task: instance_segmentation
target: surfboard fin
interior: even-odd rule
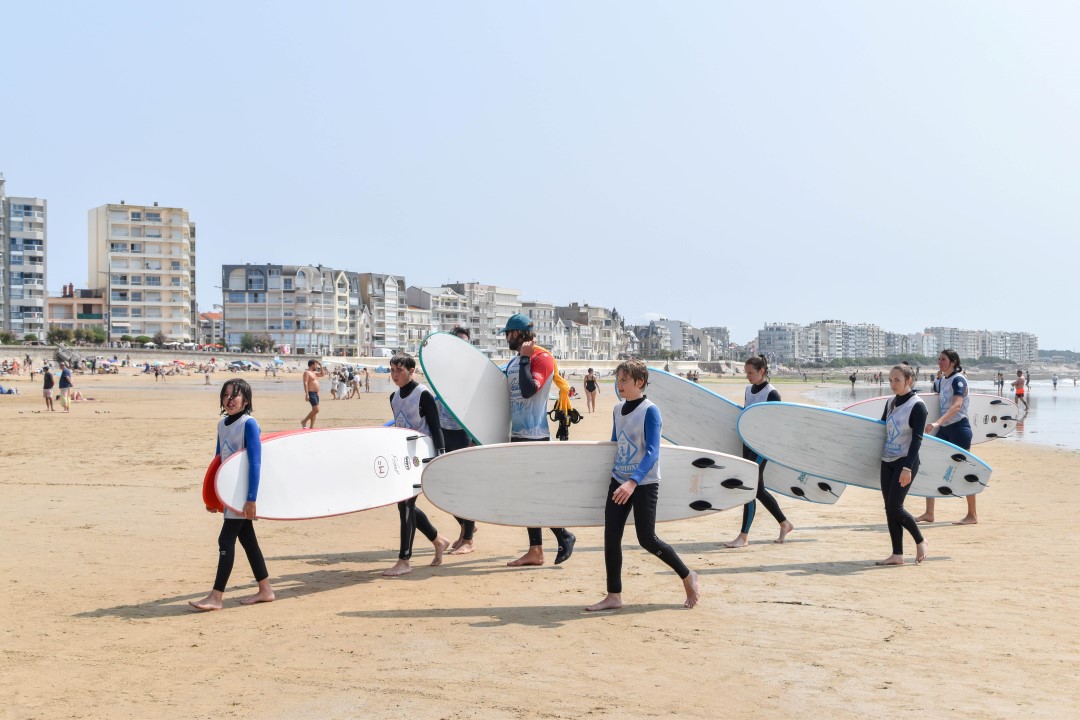
[[[711,503],[707,501],[703,500],[697,500],[690,503],[689,506],[692,509],[696,511],[706,511],[714,508]]]

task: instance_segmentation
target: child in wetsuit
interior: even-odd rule
[[[659,409],[643,395],[648,379],[648,369],[641,360],[630,360],[620,364],[616,370],[616,389],[623,400],[614,407],[612,441],[618,442],[605,509],[605,528],[604,549],[607,578],[607,595],[603,600],[585,609],[591,611],[617,609],[623,607],[621,577],[622,555],[621,543],[627,519],[633,510],[638,541],[645,550],[659,558],[675,571],[682,580],[686,594],[685,607],[693,609],[700,597],[697,573],[688,569],[675,551],[655,535],[656,509],[660,482],[659,459],[662,422]]]
[[[204,599],[188,601],[190,605],[200,611],[221,610],[223,595],[234,563],[235,545],[238,538],[246,554],[258,587],[258,592],[239,601],[246,605],[273,601],[275,596],[268,578],[269,574],[255,533],[256,505],[261,469],[261,439],[259,426],[252,416],[252,390],[243,378],[226,381],[219,396],[221,412],[225,416],[218,423],[216,452],[223,462],[236,453],[246,449],[248,457],[248,483],[246,501],[240,514],[226,507],[222,529],[218,537],[219,559],[217,573],[212,590]],[[207,508],[210,513],[217,509]]]

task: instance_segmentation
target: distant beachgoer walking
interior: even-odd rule
[[[53,391],[55,384],[55,380],[48,365],[45,365],[43,370],[44,374],[44,378],[43,393],[48,411],[54,411],[55,409],[53,403]]]
[[[594,373],[593,368],[588,368],[588,372],[584,378],[584,385],[587,401],[587,408],[590,413],[595,412],[596,399],[598,392],[598,378]]]
[[[319,393],[319,383],[318,378],[327,375],[320,362],[314,359],[309,359],[307,368],[304,372],[302,378],[305,400],[312,408],[301,422],[301,428],[308,427],[313,428],[319,409],[320,400]]]

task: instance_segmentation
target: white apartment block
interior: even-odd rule
[[[468,328],[473,332],[469,326],[467,314],[467,298],[448,287],[425,287],[411,286],[407,289],[406,296],[407,304],[411,307],[415,307],[430,311],[432,332],[450,332],[457,326]]]
[[[520,311],[532,320],[537,343],[541,346],[550,350],[556,359],[570,358],[569,351],[568,335],[566,327],[559,321],[554,304],[540,301],[522,301]]]
[[[805,346],[806,342],[807,331],[805,327],[792,323],[769,323],[757,333],[757,351],[776,363],[793,364],[810,356]]]
[[[46,321],[46,274],[45,257],[47,230],[47,201],[39,198],[6,196],[4,178],[0,174],[0,329],[5,330],[20,338],[32,334],[43,340],[48,328]]]
[[[197,330],[197,307],[195,299],[195,253],[196,243],[195,226],[186,209],[128,204],[121,202],[91,209],[88,214],[88,284],[90,289],[105,289],[107,302],[106,330],[111,341],[119,340],[123,335],[152,337],[160,333],[169,341],[193,341]]]
[[[372,344],[375,349],[388,349],[393,352],[405,348],[407,321],[407,288],[404,278],[389,274],[371,273],[359,273],[359,300],[369,309],[372,320]]]
[[[521,312],[520,291],[476,282],[458,283],[445,285],[466,299],[467,324],[472,334],[472,343],[482,352],[491,357],[505,357],[509,352],[505,339],[499,332],[504,326],[511,315]]]
[[[222,265],[222,332],[226,346],[240,346],[245,333],[257,337],[269,334],[283,353],[330,355],[340,352],[356,355],[372,356],[374,346],[385,340],[387,323],[383,321],[380,326],[382,333],[376,342],[373,319],[364,299],[366,285],[382,285],[389,276],[362,275],[317,265],[245,265]],[[395,297],[392,303],[393,317],[390,323],[394,344],[391,349],[398,349],[398,327],[405,328],[403,293],[401,308]],[[397,279],[388,281],[394,297],[398,287]]]
[[[432,311],[409,304],[406,308],[406,324],[405,341],[403,347],[404,351],[416,358],[423,340],[433,332],[434,321]]]
[[[844,345],[843,358],[885,357],[885,333],[879,326],[872,324],[852,324],[846,326],[846,331],[844,335]]]

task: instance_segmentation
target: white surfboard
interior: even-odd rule
[[[649,368],[649,383],[645,393],[661,410],[664,438],[673,444],[712,449],[724,453],[741,456],[743,443],[737,431],[737,423],[742,407],[703,386],[659,369]],[[831,504],[838,500],[844,489],[844,484],[824,478],[813,477],[788,467],[772,463],[766,463],[763,477],[765,486],[769,489],[787,496],[818,503]]]
[[[474,447],[439,456],[423,469],[423,490],[429,502],[459,517],[496,524],[536,527],[571,527],[602,526],[617,442],[566,441],[562,442],[510,443]],[[757,480],[757,464],[730,455],[694,448],[662,446],[659,459],[661,476],[657,513],[657,522],[691,518],[742,505],[754,498]]]
[[[318,429],[284,435],[263,441],[260,481],[256,507],[260,519],[292,520],[328,517],[380,507],[413,497],[419,493],[423,463],[436,454],[432,441],[414,430],[395,427],[363,427]],[[247,496],[248,454],[244,451],[228,458],[217,471],[216,492],[226,507],[241,512]]]
[[[833,409],[783,402],[753,404],[744,410],[739,420],[738,429],[743,441],[760,455],[780,464],[797,467],[810,474],[880,491],[880,456],[885,440],[885,422]],[[920,467],[908,494],[931,497],[964,496],[979,493],[987,486],[992,470],[988,465],[968,451],[930,436],[925,436],[920,449]]]
[[[972,429],[972,445],[1008,436],[1014,431],[1016,420],[1019,415],[1015,403],[1010,400],[993,395],[978,393],[969,393],[968,419]],[[888,395],[858,402],[846,407],[844,411],[880,420],[886,406],[887,401],[894,396]],[[928,423],[936,422],[941,416],[938,393],[918,393],[927,408]]]
[[[449,333],[429,334],[421,344],[419,352],[420,363],[427,382],[449,411],[475,442],[482,445],[509,442],[511,428],[509,387],[503,370],[469,343]]]

